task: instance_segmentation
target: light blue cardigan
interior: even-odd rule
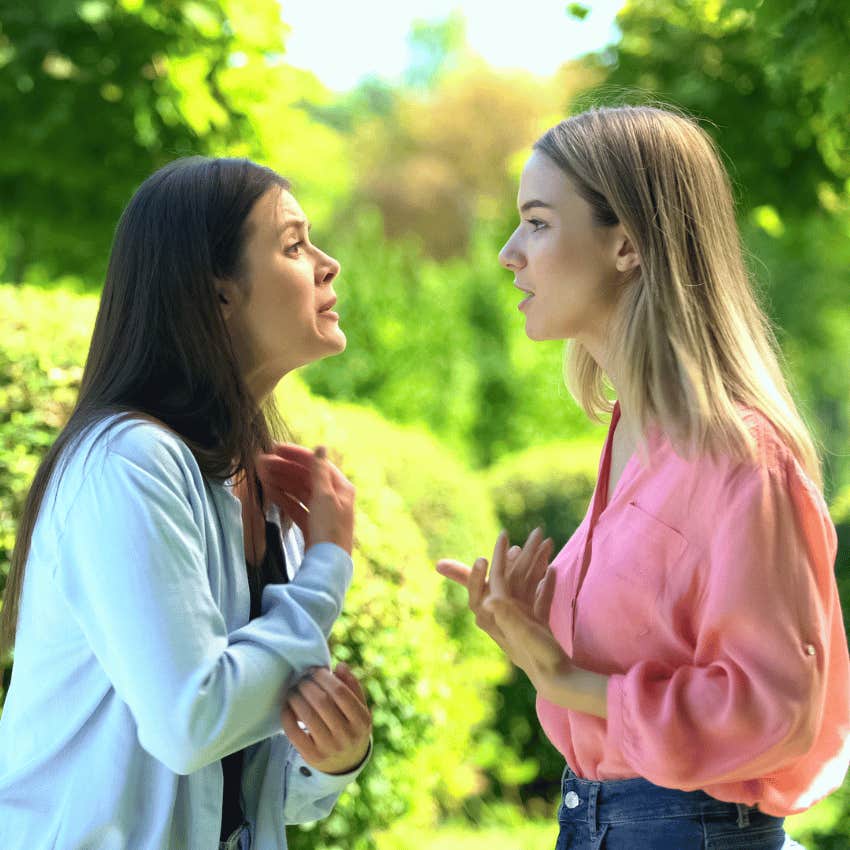
[[[247,746],[242,783],[243,809],[250,824],[254,850],[285,850],[285,824],[316,820],[328,815],[342,789],[360,772],[334,777],[307,767],[281,731],[280,712],[284,690],[306,667],[330,664],[326,639],[339,612],[353,571],[349,554],[331,543],[319,543],[303,554],[303,540],[295,527],[283,537],[288,565],[301,565],[290,584],[265,587],[261,616],[249,622],[249,592],[245,569],[240,502],[225,484],[208,483],[184,442],[162,427],[140,419],[117,424],[112,416],[95,426],[70,453],[58,488],[53,475],[34,531],[21,600],[13,676],[0,723],[0,846],[5,850],[216,850],[220,838],[222,782],[221,757]]]

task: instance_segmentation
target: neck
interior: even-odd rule
[[[634,421],[628,408],[624,406],[622,390],[624,382],[619,374],[608,346],[600,340],[580,339],[580,343],[588,352],[605,374],[613,387],[620,406],[620,419],[617,430],[621,433],[633,434]]]

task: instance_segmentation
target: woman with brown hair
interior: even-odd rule
[[[357,679],[342,665],[331,673],[327,640],[352,575],[354,488],[324,453],[272,441],[281,428],[271,400],[276,383],[290,370],[345,349],[332,287],[340,265],[310,242],[306,217],[281,176],[246,160],[192,158],[173,162],[150,177],[135,194],[119,221],[77,405],[37,472],[21,519],[2,611],[2,651],[15,641],[14,669],[0,724],[0,845],[5,848],[131,848],[286,848],[285,824],[322,818],[365,763],[370,745],[371,715]]]
[[[550,565],[551,543],[536,529],[521,549],[500,535],[490,565],[481,557],[471,569],[455,561],[440,561],[439,572],[466,585],[477,622],[528,675],[537,692],[537,715],[548,737],[565,758],[558,849],[687,850],[694,848],[772,850],[795,844],[784,834],[783,816],[804,810],[842,784],[850,754],[850,702],[847,647],[834,574],[836,535],[823,499],[818,455],[787,388],[768,322],[753,297],[742,256],[729,181],[710,138],[693,120],[652,106],[593,109],[559,123],[539,139],[521,177],[518,200],[521,222],[499,255],[525,297],[519,305],[531,340],[569,339],[566,369],[571,391],[591,418],[613,410],[595,491],[583,522]],[[612,385],[618,401],[609,403],[605,383]]]

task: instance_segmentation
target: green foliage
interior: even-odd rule
[[[842,602],[842,608],[845,613],[845,628],[850,640],[850,485],[836,496],[831,508],[831,516],[836,528],[838,537],[838,545],[835,569],[839,592]]]
[[[332,640],[335,659],[347,661],[364,682],[374,711],[374,760],[324,822],[290,830],[292,847],[372,849],[382,832],[387,841],[409,829],[431,830],[439,805],[451,811],[482,784],[476,760],[478,750],[476,729],[491,722],[493,685],[505,676],[505,663],[474,629],[458,598],[447,598],[443,580],[434,572],[433,561],[439,553],[471,557],[479,540],[495,537],[496,522],[480,478],[424,433],[391,425],[374,412],[312,398],[301,383],[290,377],[280,391],[280,404],[298,438],[309,444],[328,443],[357,487],[356,577]],[[15,523],[36,464],[66,419],[75,398],[97,299],[65,292],[3,286],[0,290],[0,435],[0,586],[5,580]]]
[[[537,524],[543,526],[545,533],[553,538],[557,549],[563,546],[583,519],[597,478],[599,460],[604,433],[600,432],[598,436],[541,445],[510,456],[495,465],[488,473],[488,484],[501,523],[507,530],[512,541],[522,543]]]
[[[601,442],[598,438],[589,437],[584,439],[546,444],[507,457],[488,471],[488,487],[502,526],[507,530],[512,543],[522,544],[535,526],[542,525],[547,535],[553,538],[557,552],[573,534],[585,515],[596,481]],[[515,759],[502,761],[490,770],[498,793],[509,797],[517,795],[537,814],[545,812],[557,790],[564,763],[563,757],[549,742],[536,719],[536,693],[524,673],[514,669],[510,678],[497,688],[497,705],[493,730],[505,747],[513,751]]]
[[[35,266],[47,275],[83,272],[96,281],[102,277],[107,249],[118,215],[134,189],[152,170],[178,155],[202,153],[247,135],[248,128],[218,82],[231,50],[256,51],[280,42],[280,28],[272,28],[260,45],[247,44],[228,27],[228,4],[211,0],[179,0],[166,4],[144,0],[73,3],[45,0],[28,3],[0,0],[0,109],[5,127],[0,142],[0,192],[5,200],[0,217],[0,262],[6,261],[5,277],[22,281],[25,271]],[[250,5],[255,17],[277,6],[270,0],[254,0]]]
[[[60,291],[48,293],[36,288],[0,286],[0,591],[4,587],[14,542],[14,530],[39,459],[53,441],[58,430],[67,418],[75,399],[97,303],[92,296],[80,296]]]
[[[393,421],[420,424],[479,466],[539,441],[585,432],[589,429],[585,415],[570,398],[561,379],[562,343],[531,343],[525,335],[522,316],[515,310],[520,297],[509,276],[495,261],[500,234],[486,227],[475,237],[467,257],[440,264],[426,256],[414,242],[395,243],[384,240],[378,215],[365,213],[327,249],[340,258],[343,270],[338,288],[341,322],[349,340],[344,367],[332,359],[313,364],[304,373],[311,390],[325,397],[371,404]]]

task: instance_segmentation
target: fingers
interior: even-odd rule
[[[312,545],[323,542],[335,543],[351,555],[353,548],[354,511],[355,491],[353,485],[328,461],[325,447],[319,446],[314,453],[311,469],[312,491],[309,506],[309,538]]]
[[[317,711],[324,712],[322,716],[328,726],[338,732],[348,732],[354,730],[361,730],[371,724],[371,713],[366,704],[365,696],[359,682],[346,667],[343,676],[347,673],[349,684],[335,673],[331,673],[327,668],[318,668],[313,670],[306,684],[305,695]],[[339,723],[339,718],[343,719],[343,723]]]
[[[330,469],[330,464],[327,460],[326,447],[320,446],[314,451],[311,466],[311,480],[314,486],[317,484],[321,485],[324,491],[333,491],[333,481]]]
[[[310,544],[310,516],[309,512],[300,501],[284,493],[282,500],[277,503],[283,511],[300,529],[305,542],[305,548],[309,548]]]
[[[514,556],[506,563],[505,577],[508,586],[512,591],[517,589],[515,585],[525,585],[529,578],[529,574],[543,537],[542,529],[538,527],[531,532],[522,548],[515,546],[512,550],[518,550]]]
[[[305,504],[309,503],[311,492],[311,472],[310,467],[269,454],[260,454],[257,459],[257,471],[265,487],[274,492],[280,491],[292,494]]]
[[[486,558],[479,557],[474,563],[469,576],[467,584],[469,596],[469,607],[477,616],[481,607],[482,601],[486,592],[487,569],[488,563]]]
[[[284,732],[289,741],[308,762],[319,760],[322,755],[309,733],[303,729],[299,723],[299,719],[292,708],[287,703],[281,711],[281,724]]]
[[[350,492],[353,493],[354,489],[353,485],[350,480],[346,477],[336,465],[328,459],[326,446],[318,446],[314,453],[314,461],[319,460],[327,480],[333,489],[339,497],[343,497]]]
[[[543,578],[551,560],[554,548],[554,542],[550,537],[540,542],[534,555],[529,575],[530,581],[532,586],[536,586]]]
[[[360,682],[344,662],[339,662],[335,668],[333,675],[342,681],[365,706],[366,704],[366,695]]]
[[[533,608],[534,618],[541,623],[548,624],[551,607],[556,587],[557,575],[556,570],[550,567],[546,571],[544,578],[538,585]]]
[[[491,563],[489,583],[493,593],[498,596],[505,595],[507,591],[507,579],[505,575],[505,570],[509,545],[508,533],[503,529],[499,535],[496,542]]]
[[[442,559],[436,563],[436,569],[439,574],[465,587],[468,586],[470,576],[472,571],[470,567],[458,561],[450,559]]]
[[[308,469],[311,467],[314,452],[311,450],[293,443],[274,443],[272,447],[272,453],[280,458],[292,461],[301,465]]]
[[[327,668],[316,668],[291,691],[286,704],[294,713],[297,720],[301,720],[307,727],[310,736],[321,753],[328,754],[348,744],[371,729],[371,713],[366,703],[364,694],[360,684],[347,667],[341,664],[333,675]]]
[[[331,712],[326,706],[322,705],[321,710],[317,707],[319,700],[315,692],[311,692],[311,683],[309,679],[304,679],[289,695],[287,703],[293,710],[298,718],[305,724],[311,737],[322,752],[328,752],[333,746],[333,730],[344,724],[344,719],[337,711],[337,716],[333,716]]]

